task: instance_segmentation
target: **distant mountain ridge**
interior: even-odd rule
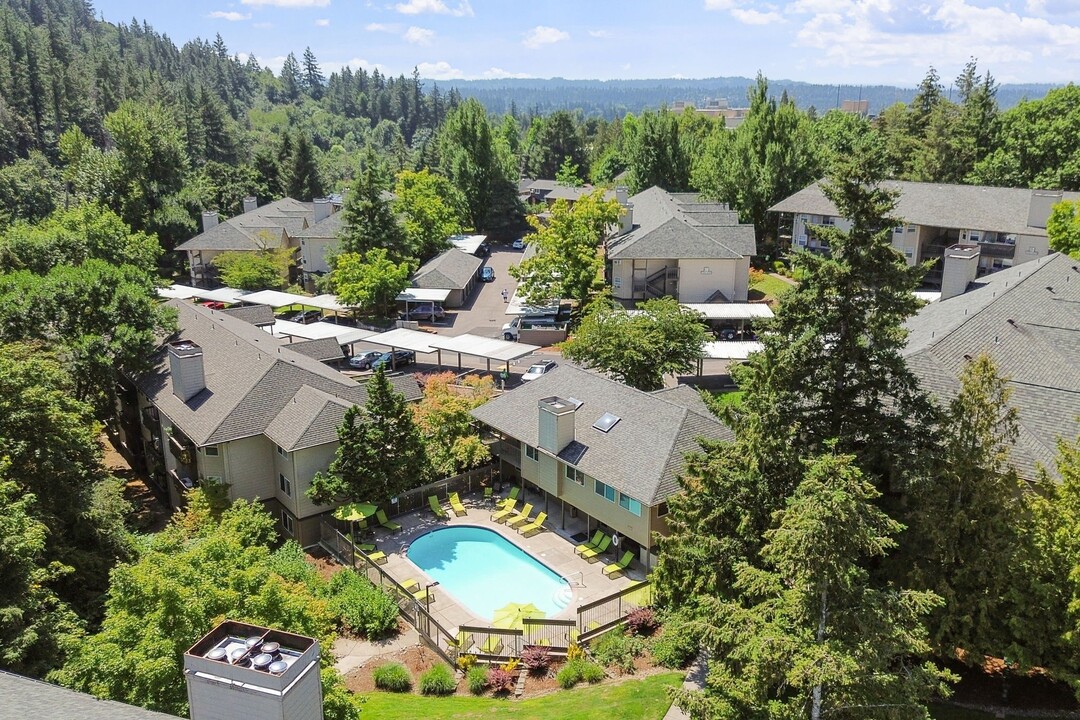
[[[492,113],[510,113],[512,104],[519,113],[531,110],[544,114],[561,109],[580,109],[588,116],[620,117],[628,112],[637,113],[646,108],[654,109],[678,101],[689,101],[700,107],[707,98],[726,98],[731,107],[745,107],[747,89],[756,82],[751,78],[735,76],[698,79],[571,80],[561,78],[539,79],[528,78],[434,81],[442,88],[456,88],[463,96],[476,98]],[[875,114],[895,102],[910,102],[917,89],[886,85],[840,85],[769,79],[770,93],[778,97],[785,91],[803,109],[812,106],[821,114],[845,100],[869,100],[869,113]],[[1002,84],[997,97],[1002,110],[1011,107],[1024,99],[1040,99],[1058,84]]]

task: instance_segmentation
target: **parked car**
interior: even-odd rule
[[[437,319],[443,319],[445,316],[445,310],[440,306],[429,303],[410,306],[408,311],[400,315],[400,318],[406,320],[418,320],[433,321]]]
[[[523,238],[519,238],[514,240],[512,244],[512,248],[516,250],[523,250],[525,246],[525,242]]]
[[[305,310],[297,313],[287,319],[293,322],[305,324],[309,324],[320,320],[322,316],[322,310],[312,309],[310,310]]]
[[[389,352],[384,353],[370,364],[372,370],[380,368],[389,369],[395,366],[398,367],[406,366],[415,362],[415,352],[404,350],[395,350],[392,354]],[[391,355],[393,355],[393,363],[391,360]]]
[[[371,369],[373,363],[385,354],[383,351],[367,351],[357,354],[350,358],[348,363],[351,368],[364,370]]]
[[[557,318],[553,315],[525,315],[514,318],[512,321],[503,325],[502,330],[503,339],[507,341],[518,341],[522,324],[527,329],[535,327],[544,328],[555,327],[558,323]]]
[[[486,266],[484,266],[478,269],[477,274],[478,279],[483,282],[493,282],[496,278],[495,272],[493,268]]]
[[[213,310],[222,310],[226,308],[226,303],[218,301],[209,301],[202,304],[206,307]]]
[[[555,361],[549,360],[532,364],[522,377],[522,381],[527,382],[540,377],[556,367]]]

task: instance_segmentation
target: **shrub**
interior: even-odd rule
[[[626,674],[634,671],[634,657],[641,653],[640,641],[634,642],[620,630],[609,632],[599,638],[592,646],[593,655],[600,664],[610,667],[615,667]]]
[[[464,654],[457,657],[457,665],[458,669],[466,673],[470,671],[476,663],[477,659],[475,654]]]
[[[406,668],[399,663],[387,663],[376,668],[373,673],[373,678],[377,688],[394,692],[406,692],[410,690],[412,685],[412,679]]]
[[[350,571],[342,571],[335,574],[327,585],[327,598],[329,609],[339,620],[341,626],[370,638],[378,638],[389,634],[398,628],[398,608],[393,598],[384,591],[371,583],[367,578]]]
[[[448,695],[454,693],[457,683],[448,665],[442,664],[438,664],[433,667],[422,675],[419,682],[421,694],[428,695]]]
[[[489,671],[487,677],[488,684],[494,692],[510,692],[514,690],[517,679],[515,675],[500,667],[492,667]]]
[[[534,675],[544,675],[550,667],[551,659],[548,649],[540,646],[530,645],[524,648],[522,653],[521,660],[530,673]]]
[[[699,642],[697,637],[690,629],[686,618],[675,614],[664,622],[662,633],[652,640],[650,649],[654,659],[662,666],[670,668],[682,668],[688,665],[697,653],[699,649]]]
[[[604,679],[605,675],[603,668],[594,663],[587,662],[582,666],[581,678],[585,681],[591,684],[597,683]]]
[[[773,263],[773,271],[779,274],[787,274],[787,266],[783,261],[779,260],[775,260]]]
[[[466,672],[466,681],[470,692],[476,695],[480,695],[484,693],[488,686],[488,668],[478,665],[474,665]]]
[[[760,282],[764,279],[766,275],[764,271],[759,269],[750,269],[749,274],[749,283],[752,285]]]
[[[584,652],[580,645],[575,642],[571,642],[568,647],[566,659],[569,662],[576,660],[584,659]]]
[[[557,675],[557,681],[563,689],[570,689],[580,682],[585,681],[591,683],[596,683],[603,679],[605,675],[603,669],[598,665],[583,659],[576,659],[566,663]]]
[[[501,665],[501,668],[505,671],[509,673],[513,673],[517,672],[522,660],[518,658],[511,658],[509,661]]]
[[[658,622],[655,613],[652,608],[647,607],[643,607],[634,610],[629,613],[626,618],[626,628],[629,635],[636,636],[647,636],[652,634],[658,626]]]

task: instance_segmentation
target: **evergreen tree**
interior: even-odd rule
[[[390,188],[387,174],[374,152],[369,150],[364,159],[363,168],[346,195],[342,211],[344,224],[340,238],[342,252],[364,255],[374,249],[384,249],[395,262],[406,259],[412,259],[411,249],[407,246],[404,231],[385,193]]]
[[[493,202],[492,194],[499,173],[491,128],[485,109],[476,100],[470,99],[448,115],[439,137],[439,152],[441,159],[441,171],[464,193],[468,215],[468,221],[474,230],[483,228]]]
[[[665,106],[655,113],[645,110],[633,123],[624,124],[625,144],[624,158],[629,172],[629,184],[631,192],[636,193],[654,186],[670,191],[684,191],[690,188],[690,158],[685,155],[684,147],[680,142],[677,118]]]
[[[302,87],[302,79],[300,66],[294,54],[290,52],[283,64],[280,79],[283,97],[289,102],[297,102],[300,98]]]
[[[431,474],[422,439],[413,418],[412,411],[403,395],[394,390],[382,368],[378,368],[367,384],[368,399],[364,407],[353,406],[346,410],[342,425],[338,428],[339,446],[328,471],[316,474],[307,493],[312,502],[323,505],[339,501],[383,503],[405,491],[423,484]]]
[[[285,183],[285,188],[286,195],[296,200],[309,201],[325,195],[325,191],[318,166],[315,159],[315,150],[309,136],[302,131],[298,131],[296,136],[295,147],[290,158]]]
[[[303,72],[301,80],[301,86],[306,93],[313,99],[317,100],[322,99],[325,80],[315,56],[310,47],[306,47],[303,56]]]

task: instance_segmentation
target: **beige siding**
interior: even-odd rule
[[[739,260],[714,260],[684,259],[679,261],[679,301],[685,303],[703,303],[718,290],[730,299],[736,300],[737,275]],[[742,296],[742,302],[746,299],[745,289]]]
[[[632,299],[632,274],[633,262],[630,260],[612,260],[611,277],[611,283],[613,296],[620,299]]]
[[[292,453],[278,454],[276,445],[271,443],[273,454],[274,486],[273,484],[274,497],[295,516],[298,515],[297,500],[298,486]],[[287,496],[281,487],[280,474],[289,480],[291,493]]]
[[[610,501],[595,492],[595,484],[593,479],[587,477],[584,486],[580,486],[575,482],[562,479],[562,497],[567,503],[576,507],[618,533],[625,536],[646,547],[651,545],[649,534],[649,514],[646,507],[642,507],[642,517],[638,517],[618,505],[618,495],[615,502]]]
[[[263,499],[276,497],[277,474],[274,470],[274,444],[264,436],[260,435],[224,443],[220,446],[223,452],[225,471],[225,482],[230,485],[229,492],[230,499],[253,499],[257,497]]]
[[[197,448],[197,457],[198,469],[200,478],[216,477],[224,479],[226,473],[223,446],[218,445],[218,456],[207,455],[204,447]]]
[[[334,442],[295,451],[292,455],[295,478],[293,478],[294,485],[295,513],[298,517],[303,518],[321,514],[333,508],[327,506],[320,506],[315,504],[306,496],[306,492],[310,485],[316,473],[327,470],[334,458],[338,443]]]
[[[307,272],[329,272],[330,268],[326,258],[329,251],[337,247],[339,241],[329,238],[302,238],[300,242],[300,256],[304,258],[303,269]]]

